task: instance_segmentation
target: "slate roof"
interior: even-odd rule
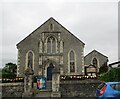
[[[109,58],[96,50],[94,50],[92,51],[85,56],[86,57],[91,54],[91,53],[96,52],[105,57],[107,58]]]

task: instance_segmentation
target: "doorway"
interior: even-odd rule
[[[50,63],[48,68],[47,69],[47,80],[52,80],[52,75],[53,69],[54,67],[52,63]]]

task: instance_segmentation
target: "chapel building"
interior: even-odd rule
[[[17,76],[24,77],[24,71],[29,67],[31,67],[33,69],[34,73],[34,75],[41,75],[45,77],[49,80],[53,79],[52,78],[52,71],[54,70],[58,70],[60,73],[60,75],[84,75],[83,69],[84,65],[84,46],[85,44],[80,40],[64,27],[54,19],[52,18],[50,18],[44,23],[29,35],[20,42],[17,44],[18,54],[17,72]]]

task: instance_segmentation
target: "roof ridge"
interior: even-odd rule
[[[96,52],[106,57],[107,59],[108,57],[98,51],[94,49],[95,50],[93,50],[86,55],[85,57],[89,55],[90,54],[95,51]]]

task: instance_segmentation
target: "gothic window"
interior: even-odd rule
[[[94,57],[92,62],[94,66],[97,66],[97,62],[98,64],[96,57],[95,59]]]
[[[30,51],[28,54],[27,60],[28,58],[27,67],[33,68],[33,53]]]
[[[75,59],[74,52],[72,50],[70,53],[70,72],[75,72]]]
[[[47,53],[56,53],[56,39],[54,37],[50,36],[47,40]]]

